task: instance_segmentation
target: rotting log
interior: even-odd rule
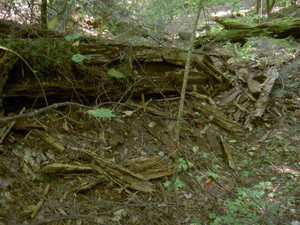
[[[87,58],[84,62],[82,71],[73,71],[77,74],[70,78],[54,75],[51,77],[45,76],[40,78],[47,98],[58,99],[61,101],[73,99],[84,103],[90,97],[98,99],[100,103],[109,99],[115,101],[127,95],[131,97],[139,97],[141,93],[148,95],[159,95],[164,96],[164,94],[179,95],[178,89],[180,90],[184,73],[184,67],[187,55],[187,51],[176,48],[139,46],[82,44],[78,48],[79,52]],[[208,56],[200,51],[193,52],[194,65],[189,77],[189,83],[194,84],[188,86],[188,92],[196,88],[199,92],[208,95],[206,86],[223,83],[229,83],[225,76],[215,67],[211,59],[207,60]],[[42,99],[41,88],[35,77],[29,74],[13,74],[8,78],[4,88],[4,93],[7,101],[16,98],[37,99]],[[109,77],[107,73],[111,67],[126,75],[126,79],[117,79]],[[204,66],[209,61],[210,65]],[[211,75],[216,73],[216,76]]]
[[[171,64],[180,66],[184,66],[186,62],[187,55],[187,51],[177,48],[161,47],[141,46],[113,45],[101,45],[87,44],[83,44],[78,47],[79,52],[84,55],[86,59],[84,63],[87,64],[99,64],[123,61],[126,57],[130,57],[133,61],[135,60],[141,62],[163,62]],[[197,59],[198,61],[202,61],[203,57],[203,53],[199,51],[194,53],[192,57]]]
[[[221,24],[225,29],[217,33],[208,33],[207,35],[201,36],[196,40],[195,47],[201,46],[213,41],[214,42],[221,42],[229,40],[233,42],[246,43],[247,38],[257,36],[261,34],[267,34],[270,36],[277,38],[285,38],[291,36],[295,38],[300,38],[300,18],[283,18],[257,24],[247,24],[243,23],[239,20],[227,19],[229,18],[216,17],[214,20],[219,24]]]
[[[2,49],[0,53],[0,115],[1,115],[3,108],[3,90],[7,80],[9,77],[9,72],[11,68],[15,63],[17,61],[17,57],[13,57],[11,56],[12,54],[8,52],[6,52]]]

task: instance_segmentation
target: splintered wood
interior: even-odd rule
[[[254,123],[258,121],[263,115],[268,104],[270,94],[274,84],[279,75],[279,74],[276,68],[272,67],[266,72],[267,77],[263,84],[261,84],[261,90],[259,96],[254,105],[254,109],[251,112],[246,119],[244,126],[244,128],[250,129],[251,130],[253,126],[252,123]]]
[[[194,109],[200,111],[203,115],[207,117],[211,117],[211,121],[220,127],[227,131],[232,132],[236,132],[241,131],[241,126],[237,123],[228,117],[221,111],[219,109],[215,108],[208,104],[204,102],[202,102],[202,103],[194,107]]]
[[[173,167],[167,166],[162,165],[162,158],[158,156],[154,156],[146,158],[144,157],[125,161],[120,165],[110,160],[103,157],[99,156],[95,153],[89,150],[80,150],[91,158],[94,162],[92,166],[82,166],[62,164],[55,163],[55,164],[45,166],[41,172],[46,173],[59,173],[64,174],[64,173],[95,172],[108,178],[115,183],[125,188],[130,188],[134,190],[139,191],[146,193],[150,193],[155,192],[154,187],[150,180],[172,175],[175,171]],[[98,183],[103,182],[103,179],[98,179],[91,184],[86,186],[90,188],[96,186]],[[84,188],[85,191],[88,188]]]
[[[251,119],[254,120],[261,117],[265,111],[269,99],[269,95],[271,91],[275,81],[278,78],[279,74],[276,68],[270,68],[267,72],[267,78],[263,84],[262,85],[262,90],[258,99],[255,104],[255,109],[251,116]]]

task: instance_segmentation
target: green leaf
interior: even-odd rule
[[[76,34],[72,34],[65,36],[65,38],[66,40],[71,41],[78,39],[80,36],[81,38],[81,34],[75,33]]]
[[[74,54],[72,57],[72,59],[73,61],[78,63],[82,63],[85,58],[86,57],[80,54]]]
[[[211,172],[210,171],[207,175],[213,178],[214,179],[220,178],[219,177],[219,175],[215,173]]]
[[[104,23],[102,23],[99,27],[97,31],[99,36],[101,36],[103,32],[105,27],[104,28]]]
[[[87,111],[89,114],[99,118],[111,118],[116,116],[112,113],[112,111],[111,110],[103,108],[99,108],[101,109],[89,110]]]
[[[58,18],[56,17],[52,19],[48,24],[48,29],[51,30],[57,22]]]
[[[184,186],[184,184],[178,177],[175,181],[175,187],[178,188],[183,188]]]
[[[169,188],[171,184],[171,181],[167,180],[163,183],[163,185],[165,188]]]
[[[107,75],[118,79],[125,78],[127,77],[122,73],[113,68],[111,69],[107,72]]]
[[[212,219],[213,219],[217,217],[217,215],[213,213],[211,213],[207,216]]]
[[[195,176],[195,178],[197,182],[201,182],[202,180],[201,176],[197,176],[199,175]]]

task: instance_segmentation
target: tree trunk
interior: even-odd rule
[[[267,8],[267,16],[269,16],[270,15],[275,4],[275,0],[273,0],[271,1],[273,2],[269,2],[272,0],[267,0],[266,0]]]
[[[257,0],[257,14],[260,16],[262,16],[262,7],[263,9],[262,4],[262,0]]]
[[[48,33],[47,20],[47,0],[42,0],[41,7],[41,28],[43,32],[43,37],[48,37]]]

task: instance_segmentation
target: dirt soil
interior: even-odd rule
[[[56,109],[41,115],[17,121],[1,144],[0,155],[0,224],[187,224],[300,224],[300,191],[299,187],[300,165],[299,145],[300,141],[300,94],[299,90],[300,80],[299,58],[279,69],[280,75],[271,93],[268,106],[262,118],[251,131],[246,129],[240,132],[228,132],[223,130],[214,123],[213,115],[206,118],[194,108],[201,107],[200,99],[187,95],[181,130],[179,147],[177,149],[174,137],[179,98],[152,99],[144,112],[143,108],[129,107],[123,104],[111,103],[110,108],[117,117],[99,118],[89,114],[87,109],[73,106]],[[146,110],[151,107],[169,116],[157,116]],[[224,108],[224,113],[230,117],[230,107]]]

